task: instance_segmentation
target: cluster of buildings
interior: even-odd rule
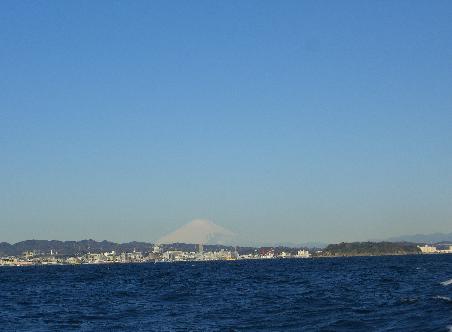
[[[418,247],[421,251],[421,253],[426,254],[448,254],[452,253],[452,245],[444,245],[438,246],[428,245],[426,244],[422,246],[418,246]]]
[[[140,252],[122,253],[118,254],[114,251],[101,253],[89,253],[78,256],[67,256],[59,255],[55,251],[48,254],[36,253],[31,251],[27,251],[21,256],[0,257],[0,266],[18,266],[41,265],[63,265],[86,264],[126,263],[136,263],[153,262],[155,258],[149,255],[144,255]]]
[[[300,250],[295,254],[289,253],[284,251],[276,253],[273,248],[256,250],[257,251],[247,254],[239,255],[237,248],[230,250],[221,249],[217,251],[204,251],[202,245],[198,245],[198,250],[195,252],[190,252],[178,250],[162,250],[157,244],[152,251],[145,253],[139,251],[116,253],[115,251],[99,253],[88,253],[77,256],[64,256],[52,251],[48,254],[38,253],[31,251],[24,252],[21,256],[0,257],[0,266],[19,266],[42,265],[64,265],[87,264],[129,263],[164,262],[195,261],[219,261],[245,259],[265,259],[288,258],[307,258],[311,257],[309,251],[305,250]]]
[[[203,245],[198,245],[198,252],[168,251],[162,252],[158,246],[154,246],[153,254],[161,255],[156,261],[168,262],[177,261],[202,261],[225,260],[252,259],[264,259],[287,258],[310,258],[311,254],[306,250],[300,250],[295,254],[283,251],[278,253],[276,253],[274,248],[262,249],[262,248],[251,253],[239,255],[236,247],[235,250],[226,250],[222,249],[217,251],[211,251],[203,252]]]
[[[223,249],[219,249],[215,251],[204,251],[203,247],[200,243],[194,251],[167,249],[156,245],[147,252],[135,251],[118,253],[114,251],[99,253],[89,253],[72,256],[65,255],[61,255],[52,250],[48,253],[41,253],[33,251],[28,251],[19,256],[0,257],[0,266],[19,266],[42,265],[65,265],[88,264],[128,263],[165,262],[198,261],[224,261],[246,259],[274,259],[297,258],[311,258],[311,253],[307,250],[283,250],[270,247],[260,248],[239,254],[237,248],[231,250]],[[425,244],[418,247],[422,254],[452,254],[452,245],[446,244],[436,245],[429,245]],[[317,251],[314,255],[318,255]]]
[[[243,257],[249,259],[263,259],[286,258],[309,258],[312,256],[311,255],[308,250],[298,250],[296,254],[286,251],[281,251],[277,252],[274,248],[261,248],[256,252],[248,255],[244,255]]]

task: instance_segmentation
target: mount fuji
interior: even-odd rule
[[[235,241],[236,234],[231,231],[208,220],[198,219],[192,221],[172,232],[160,238],[156,243],[161,244],[183,243],[192,244],[231,244]]]

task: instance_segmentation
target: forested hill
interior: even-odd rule
[[[322,255],[329,256],[353,256],[376,255],[395,255],[412,254],[416,254],[420,253],[420,250],[415,243],[402,242],[398,243],[390,242],[357,242],[347,243],[343,242],[338,244],[330,244],[323,250]]]
[[[72,241],[42,240],[28,240],[19,242],[14,244],[10,244],[5,242],[0,243],[0,256],[20,255],[27,251],[33,251],[42,254],[47,254],[51,251],[58,253],[60,255],[73,255],[84,254],[89,252],[93,253],[100,252],[108,252],[112,251],[121,252],[144,251],[148,251],[152,250],[152,244],[144,242],[130,242],[120,244],[108,241],[97,241],[89,239],[91,240]]]
[[[152,252],[154,244],[146,242],[139,242],[117,243],[109,241],[97,241],[90,239],[89,240],[73,241],[41,240],[28,240],[19,242],[12,244],[5,242],[0,242],[0,257],[5,256],[17,256],[29,251],[34,252],[39,255],[49,255],[51,251],[55,254],[66,256],[82,255],[88,253],[98,253],[114,251],[118,253],[138,251],[143,252]],[[198,251],[198,244],[193,244],[175,243],[173,244],[164,244],[160,246],[163,251],[171,250],[194,251]],[[204,245],[204,251],[217,251],[222,249],[229,250],[234,250],[234,247],[221,245]],[[239,247],[240,254],[252,252],[256,248],[246,247]]]

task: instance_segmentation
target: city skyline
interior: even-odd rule
[[[184,2],[137,2],[26,3],[6,1],[0,3],[0,161],[0,241],[15,242],[27,239],[154,241],[193,219],[208,219],[256,243],[292,242],[301,243],[316,241],[327,243],[387,238],[407,234],[451,233],[452,219],[452,46],[451,1],[343,2],[309,2],[289,1],[276,5],[266,1],[212,3],[206,1]]]

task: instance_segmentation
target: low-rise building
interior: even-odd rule
[[[184,252],[182,251],[167,251],[163,253],[163,258],[166,260],[172,261],[173,260],[178,260],[183,256]]]
[[[299,258],[309,258],[311,256],[308,250],[299,250],[297,253],[296,257]]]
[[[426,244],[423,246],[418,246],[422,253],[435,253],[437,252],[437,248],[434,246],[430,246]]]

